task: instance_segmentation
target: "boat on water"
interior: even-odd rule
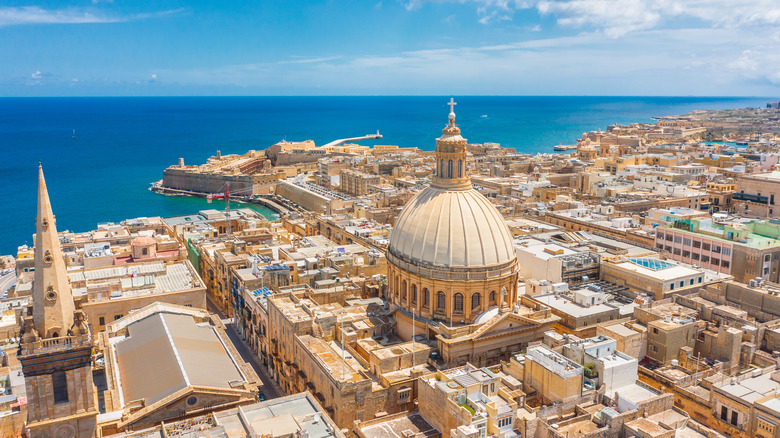
[[[72,139],[74,139],[75,141],[76,137],[76,131],[77,130],[73,129]]]
[[[748,146],[748,142],[746,141],[737,141],[735,144],[738,146]]]

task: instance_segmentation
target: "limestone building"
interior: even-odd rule
[[[398,308],[430,320],[471,324],[491,309],[512,307],[517,299],[518,265],[509,230],[497,209],[481,194],[475,190],[466,172],[467,156],[467,141],[455,123],[455,113],[451,110],[448,124],[436,142],[436,161],[435,172],[430,186],[421,191],[404,207],[395,224],[387,253],[388,262],[389,298]]]
[[[68,436],[89,437],[96,435],[97,399],[93,385],[91,364],[92,336],[82,311],[76,310],[53,214],[42,169],[39,164],[39,177],[36,227],[35,268],[33,287],[33,308],[24,319],[18,358],[22,365],[28,399],[28,430],[31,437],[64,437]]]

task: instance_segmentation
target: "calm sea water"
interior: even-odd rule
[[[31,242],[36,212],[37,161],[42,161],[59,230],[85,231],[95,228],[97,223],[142,216],[168,216],[192,213],[221,204],[207,204],[205,200],[157,195],[147,190],[151,182],[162,178],[162,171],[181,157],[189,164],[201,164],[219,149],[224,154],[263,149],[284,138],[291,141],[313,139],[318,145],[340,138],[364,135],[380,130],[384,139],[361,144],[392,144],[432,149],[448,115],[447,97],[176,97],[164,98],[0,98],[0,171],[5,208],[0,209],[0,254],[15,254],[18,245]],[[686,113],[694,109],[718,109],[765,106],[766,98],[616,97],[461,97],[455,110],[464,136],[474,143],[497,142],[526,153],[551,152],[554,145],[570,143],[584,132],[604,127],[615,122],[652,121],[650,117]]]

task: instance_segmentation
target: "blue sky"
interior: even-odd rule
[[[67,2],[10,0],[0,6],[0,96],[227,95],[386,95],[404,94],[619,95],[695,95],[780,96],[780,0],[382,0],[306,1],[258,0],[214,2],[197,1],[93,0]]]

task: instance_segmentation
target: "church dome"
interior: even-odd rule
[[[430,185],[409,201],[399,216],[393,228],[388,252],[390,256],[410,265],[440,271],[461,271],[464,267],[469,270],[490,271],[494,269],[502,269],[514,264],[516,260],[511,234],[498,210],[481,194],[474,189],[466,172],[468,143],[455,124],[455,113],[451,108],[447,125],[436,143],[436,158],[434,174]],[[451,107],[457,104],[450,100]]]
[[[144,235],[141,235],[132,240],[131,245],[132,246],[147,246],[156,245],[156,241],[152,238]]]
[[[458,267],[485,269],[492,266],[509,264],[514,261],[516,256],[512,243],[511,234],[498,210],[482,195],[472,188],[465,190],[450,190],[434,186],[429,186],[416,195],[404,208],[394,225],[389,248],[389,253],[405,262],[436,269]]]

